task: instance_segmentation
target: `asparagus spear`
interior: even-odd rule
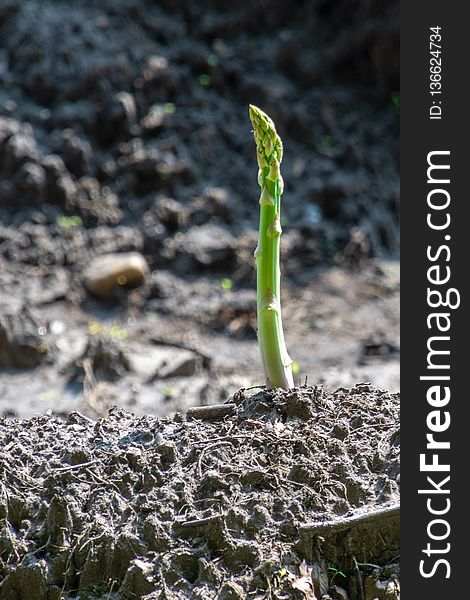
[[[280,200],[283,190],[283,180],[280,174],[280,164],[282,160],[283,148],[282,142],[271,119],[257,107],[250,105],[249,110],[257,150],[258,172],[258,180],[261,190],[260,201],[260,216],[258,246],[255,251],[257,274],[257,305],[258,339],[267,387],[290,389],[294,386],[291,366],[292,362],[287,352],[282,325],[280,297],[280,237],[282,232],[280,222]]]

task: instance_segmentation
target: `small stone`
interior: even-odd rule
[[[100,256],[94,258],[89,266],[83,271],[83,281],[84,285],[89,292],[94,295],[103,298],[107,298],[111,296],[115,289],[121,286],[137,286],[142,284],[150,271],[147,263],[144,257],[140,253],[134,252],[129,253],[113,253]]]
[[[147,130],[154,130],[163,126],[166,114],[164,109],[164,105],[160,104],[156,104],[151,106],[147,114],[142,119],[140,123],[143,128]]]
[[[145,380],[150,381],[157,379],[165,379],[173,377],[188,377],[193,376],[201,365],[201,357],[190,350],[175,348],[168,346],[154,346],[139,344],[135,344],[128,347],[126,351],[126,356],[129,361],[130,369]]]
[[[183,234],[177,234],[169,244],[168,250],[175,252],[176,256],[174,264],[176,269],[181,272],[192,272],[196,270],[209,269],[214,270],[218,269],[231,270],[236,263],[236,250],[237,244],[236,240],[227,228],[209,223],[201,226],[195,226]]]

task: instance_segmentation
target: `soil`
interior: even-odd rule
[[[256,342],[254,253],[258,215],[255,153],[247,111],[248,102],[258,104],[274,118],[285,145],[282,254],[284,319],[289,352],[296,362],[297,381],[323,382],[332,388],[365,380],[390,391],[398,391],[398,171],[398,3],[390,0],[374,4],[360,0],[279,2],[252,1],[148,2],[141,0],[88,0],[75,5],[59,0],[1,1],[0,6],[0,67],[3,82],[0,95],[0,414],[26,418],[50,409],[65,416],[74,408],[96,418],[114,404],[145,414],[165,415],[192,405],[223,401],[240,387],[262,383]],[[151,270],[143,285],[133,290],[121,287],[108,300],[92,296],[84,287],[84,272],[96,258],[107,253],[141,252]],[[83,362],[91,360],[87,378]]]
[[[300,598],[344,600],[399,599],[397,556],[398,408],[399,370],[399,71],[398,1],[369,1],[190,0],[87,0],[75,4],[64,0],[0,0],[0,411],[1,415],[0,600],[79,598]],[[257,236],[258,200],[255,152],[248,116],[248,103],[257,104],[273,118],[285,145],[281,256],[284,329],[299,388],[287,394],[247,390],[263,383],[256,338],[254,250]],[[99,294],[88,281],[105,255],[128,256],[142,271]],[[213,422],[183,416],[192,408],[229,402],[228,416]]]
[[[240,390],[230,401],[235,407],[232,415],[216,421],[204,421],[177,414],[172,418],[140,417],[116,408],[98,422],[74,412],[65,421],[49,414],[29,420],[0,420],[2,488],[0,551],[0,599],[11,600],[166,598],[278,598],[321,599],[400,598],[397,591],[399,445],[398,396],[364,384],[327,395],[320,386],[298,388],[289,392]],[[376,591],[388,587],[388,596]]]

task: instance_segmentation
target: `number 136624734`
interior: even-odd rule
[[[429,92],[431,96],[431,104],[429,110],[429,118],[434,120],[442,118],[442,39],[441,30],[441,26],[429,27]]]

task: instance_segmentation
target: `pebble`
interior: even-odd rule
[[[86,289],[92,294],[102,298],[109,298],[117,287],[128,285],[135,286],[141,285],[150,272],[148,265],[144,257],[140,253],[134,252],[128,253],[111,253],[95,257],[83,271],[83,283]]]
[[[126,355],[129,361],[130,369],[148,381],[155,379],[165,379],[173,377],[191,377],[196,373],[201,364],[201,358],[192,351],[184,349],[168,347],[157,347],[145,345],[134,345],[127,346]]]

